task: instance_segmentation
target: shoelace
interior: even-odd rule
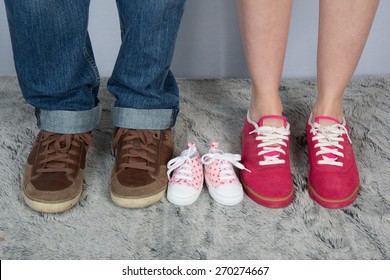
[[[342,167],[344,163],[338,161],[338,157],[344,157],[344,154],[338,149],[342,150],[343,146],[339,142],[344,142],[343,134],[346,134],[348,139],[351,144],[352,142],[348,132],[345,126],[339,124],[335,124],[328,126],[323,126],[317,123],[314,123],[310,131],[313,135],[313,141],[317,140],[319,142],[313,146],[316,148],[319,147],[320,149],[316,154],[316,156],[322,155],[322,160],[318,160],[318,164],[322,164],[331,165]]]
[[[254,130],[248,134],[257,133],[256,140],[262,142],[256,146],[262,150],[257,154],[260,156],[264,155],[264,161],[259,161],[259,165],[266,165],[281,164],[285,163],[285,160],[279,158],[280,153],[285,154],[287,153],[282,149],[282,146],[288,147],[285,141],[289,140],[288,139],[288,135],[290,135],[290,126],[287,122],[287,127],[276,127],[264,126],[258,127]]]
[[[179,156],[170,160],[167,165],[168,171],[167,170],[167,175],[169,179],[171,174],[174,170],[178,169],[178,174],[176,175],[178,179],[182,179],[190,181],[194,180],[193,179],[193,174],[189,162],[197,152],[197,151],[196,147],[192,146],[191,146]]]
[[[74,138],[78,138],[84,142],[87,146],[92,145],[94,141],[92,137],[89,133],[77,134],[59,134],[47,132],[42,132],[42,137],[43,137],[41,146],[43,149],[38,156],[44,158],[38,163],[44,166],[36,170],[37,173],[49,173],[64,172],[68,174],[73,174],[74,170],[68,165],[78,165],[78,161],[74,157],[78,158],[78,152],[71,148],[79,148],[81,145]]]
[[[121,158],[126,160],[119,165],[120,170],[128,168],[143,170],[154,172],[156,169],[148,164],[157,162],[154,157],[158,152],[149,147],[149,145],[156,145],[155,135],[153,131],[143,130],[137,130],[122,128],[118,128],[115,134],[115,137],[113,143],[113,147],[114,151],[118,148],[121,137],[124,136],[122,139],[123,144],[120,147],[120,152],[124,151],[124,153],[120,154]],[[152,155],[153,157],[149,156],[148,153]]]
[[[210,165],[211,164],[216,160],[222,161],[221,162],[220,168],[221,170],[220,175],[220,179],[224,181],[225,180],[227,180],[234,179],[236,175],[231,165],[233,165],[242,170],[247,170],[245,171],[251,172],[251,171],[247,169],[244,165],[239,162],[241,159],[241,155],[237,154],[225,153],[214,152],[216,153],[208,153],[202,156],[202,163],[206,165]]]

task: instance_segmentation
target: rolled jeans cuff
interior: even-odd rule
[[[140,109],[117,107],[112,107],[112,117],[114,126],[123,128],[134,129],[140,129],[161,130],[173,127],[176,121],[176,119],[179,109]]]
[[[83,133],[91,131],[97,126],[100,120],[101,112],[101,106],[99,105],[92,109],[83,111],[73,111],[51,110],[45,110],[39,109],[37,112],[38,122],[38,126],[43,130],[50,132],[65,134],[72,134]]]

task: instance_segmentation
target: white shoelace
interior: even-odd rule
[[[312,127],[310,131],[314,135],[312,139],[313,141],[318,140],[318,143],[313,147],[319,147],[320,149],[316,154],[316,156],[321,155],[323,159],[318,161],[318,164],[324,164],[337,166],[342,167],[344,163],[337,161],[339,157],[344,157],[344,153],[337,149],[343,150],[343,146],[339,142],[344,142],[343,134],[346,134],[348,139],[351,144],[352,142],[348,132],[345,126],[339,124],[335,124],[328,126],[323,126],[315,122]],[[328,157],[324,154],[331,154],[336,156],[334,157]]]
[[[285,154],[287,153],[280,147],[283,146],[287,147],[286,141],[288,141],[288,135],[290,135],[290,126],[287,122],[287,127],[278,127],[264,126],[258,127],[254,130],[248,134],[257,133],[256,140],[262,142],[256,146],[262,149],[258,154],[259,156],[264,155],[264,161],[259,161],[259,165],[268,165],[281,164],[285,163],[285,159],[279,159],[280,153]],[[276,155],[266,155],[274,153]]]
[[[247,169],[244,165],[239,162],[241,159],[241,155],[228,153],[214,152],[216,153],[208,153],[202,156],[202,163],[206,165],[210,165],[216,160],[222,161],[221,165],[220,166],[221,171],[220,174],[220,179],[223,180],[227,180],[234,179],[236,175],[231,165],[233,165],[242,170],[247,170],[245,171],[251,172],[251,171]]]
[[[190,147],[179,156],[170,160],[167,165],[168,170],[167,173],[168,178],[170,179],[170,176],[173,171],[178,168],[183,167],[178,170],[177,179],[182,179],[192,181],[193,179],[191,167],[189,163],[194,155],[196,155],[197,151],[198,150],[194,147]]]

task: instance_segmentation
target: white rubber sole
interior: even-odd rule
[[[152,196],[151,196],[139,198],[134,198],[124,197],[118,196],[113,193],[110,191],[112,201],[119,206],[125,208],[142,208],[147,207],[156,203],[161,200],[164,196],[166,190],[164,190]]]
[[[188,197],[183,197],[175,196],[168,186],[167,197],[168,201],[172,203],[173,204],[180,206],[187,206],[192,204],[196,202],[200,195],[201,191],[200,191],[196,193],[192,196]]]
[[[75,206],[78,202],[80,198],[81,194],[81,191],[77,196],[70,200],[64,202],[56,203],[45,203],[36,201],[31,199],[23,193],[23,196],[26,204],[31,208],[36,211],[46,213],[59,213],[64,212]]]
[[[206,179],[205,180],[206,184],[211,197],[217,202],[223,205],[229,206],[233,206],[238,204],[243,201],[244,194],[243,189],[241,193],[236,196],[223,196],[219,194],[215,191],[215,187],[214,189],[211,184],[210,185]]]

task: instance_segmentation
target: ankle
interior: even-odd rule
[[[249,113],[249,118],[253,121],[257,123],[258,123],[261,118],[267,116],[282,116],[282,114],[278,112],[272,111],[274,112],[265,113],[267,114],[257,113],[253,114],[250,108]],[[262,125],[276,127],[280,127],[284,126],[284,121],[283,119],[275,118],[266,118],[262,120]]]
[[[328,116],[338,120],[338,121],[342,122],[344,116],[342,102],[340,105],[340,102],[336,102],[331,104],[322,104],[318,102],[317,101],[313,107],[312,112],[314,118],[320,116]]]
[[[281,101],[279,95],[271,94],[267,96],[263,94],[259,94],[259,93],[252,90],[252,94],[250,106],[249,111],[249,115],[252,120],[256,122],[262,117],[272,115],[278,116],[282,116],[283,109]]]

